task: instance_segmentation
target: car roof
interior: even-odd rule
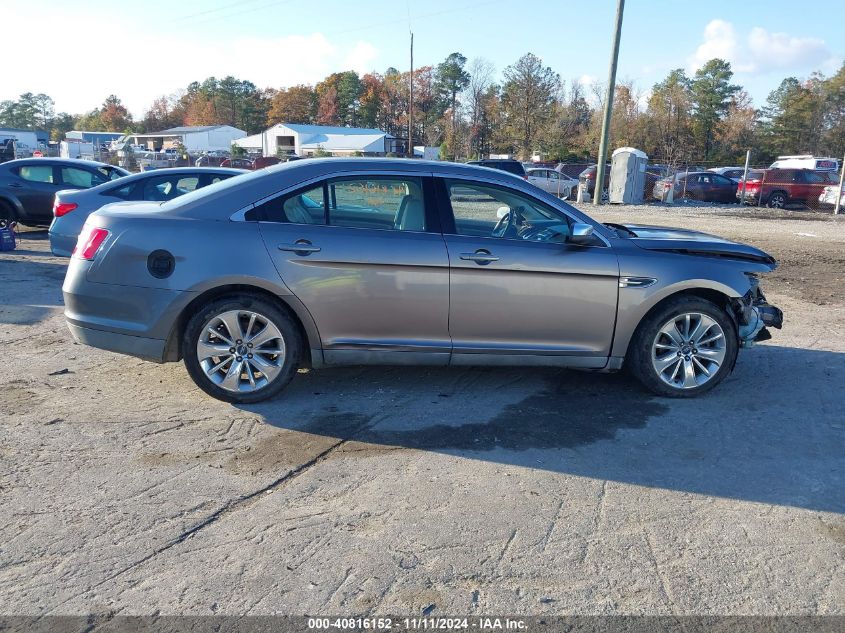
[[[2,164],[5,167],[24,166],[31,165],[48,164],[52,166],[56,165],[77,166],[86,166],[90,168],[114,167],[102,162],[80,159],[60,158],[46,157],[44,158],[27,158],[8,161]]]
[[[422,176],[427,175],[480,177],[486,180],[499,181],[505,184],[526,184],[524,179],[508,172],[483,166],[440,161],[394,158],[337,157],[333,158],[312,158],[280,163],[198,190],[164,203],[161,210],[177,216],[197,217],[193,210],[202,208],[202,218],[228,219],[232,214],[245,206],[286,189],[323,177],[342,177],[346,175],[365,175],[369,172],[386,171],[396,173]]]
[[[233,176],[250,172],[246,170],[235,168],[205,167],[177,167],[173,168],[166,168],[153,170],[130,174],[121,178],[108,181],[87,189],[77,190],[68,190],[63,192],[63,196],[72,193],[77,195],[98,194],[114,188],[119,188],[136,181],[151,177],[168,176],[172,175],[205,173],[210,174],[229,174]]]

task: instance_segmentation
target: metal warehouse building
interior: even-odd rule
[[[130,143],[144,145],[149,148],[156,150],[172,148],[180,144],[190,151],[230,150],[233,141],[246,136],[246,132],[230,125],[215,125],[211,126],[190,126],[178,127],[147,134],[134,134],[126,135]]]
[[[264,132],[237,140],[235,144],[250,152],[259,153],[265,156],[275,156],[279,154],[293,153],[299,156],[310,156],[321,150],[337,156],[363,154],[369,156],[381,156],[388,152],[394,151],[394,137],[379,129],[353,128],[298,124],[284,124],[280,123],[273,126]]]

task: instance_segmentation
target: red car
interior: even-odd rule
[[[245,158],[230,158],[222,161],[219,167],[227,167],[245,169],[253,169],[253,161],[249,159]]]
[[[837,172],[805,169],[769,169],[750,171],[745,185],[744,200],[742,179],[737,186],[736,197],[748,204],[758,204],[774,208],[782,209],[788,204],[816,204],[825,187],[834,184],[838,184],[838,176]]]

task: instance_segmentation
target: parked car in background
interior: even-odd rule
[[[547,192],[567,200],[575,187],[577,189],[578,181],[552,169],[544,168],[533,168],[525,171],[529,182],[534,185]]]
[[[129,172],[119,167],[93,161],[74,159],[48,158],[32,158],[9,161],[0,165],[0,221],[14,220],[29,226],[48,226],[53,218],[53,202],[56,192],[65,189],[87,189],[129,175]]]
[[[252,169],[256,170],[265,168],[266,167],[278,164],[283,161],[277,157],[269,156],[271,157],[265,157],[261,156],[254,159]],[[288,161],[293,160],[298,160],[300,157],[292,155],[286,158]]]
[[[510,173],[525,179],[527,179],[525,168],[519,161],[508,159],[481,159],[483,160],[468,161],[468,164],[496,169]]]
[[[737,183],[729,178],[710,171],[699,171],[695,172],[685,172],[656,181],[652,191],[652,198],[665,201],[669,188],[674,187],[673,197],[677,200],[682,199],[698,200],[712,202],[732,203],[736,202]]]
[[[708,170],[726,177],[738,183],[742,178],[745,170],[744,167],[719,167],[717,168],[711,168]]]
[[[198,156],[194,163],[194,167],[217,167],[221,166],[226,157],[209,153]]]
[[[740,347],[772,337],[765,327],[782,327],[782,313],[762,295],[757,275],[775,269],[775,259],[759,249],[695,231],[599,223],[568,204],[503,171],[444,162],[336,158],[293,162],[239,177],[161,204],[109,205],[92,215],[84,228],[63,285],[66,321],[77,342],[160,362],[183,361],[190,376],[207,395],[230,402],[254,403],[277,395],[304,366],[377,364],[554,366],[611,371],[627,366],[649,390],[664,396],[691,397],[710,391],[732,372]]]
[[[742,182],[737,185],[736,198],[747,204],[754,205],[758,204],[780,209],[792,204],[816,204],[825,187],[834,184],[838,186],[839,176],[835,171],[800,169],[769,169],[765,170],[754,170],[749,176],[745,186],[744,200]]]
[[[595,194],[597,171],[597,165],[593,164],[582,171],[579,176],[579,183],[592,198]],[[608,163],[605,169],[604,182],[601,189],[602,193],[602,199],[607,201],[608,197],[611,165]]]
[[[824,208],[828,207],[832,207],[836,204],[837,194],[837,190],[839,190],[838,181],[836,185],[825,186],[818,199],[819,206]],[[840,209],[845,208],[845,186],[839,191]]]
[[[53,208],[54,218],[49,229],[50,246],[54,255],[69,257],[76,245],[78,236],[90,214],[106,204],[117,202],[164,202],[246,172],[238,169],[183,167],[149,171],[127,176],[83,191],[65,190],[56,193]]]
[[[229,158],[224,160],[220,163],[220,167],[227,168],[233,168],[251,170],[253,169],[253,161],[247,158]]]

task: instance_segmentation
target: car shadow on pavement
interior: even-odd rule
[[[374,368],[330,369],[298,376],[282,396],[266,404],[243,406],[276,427],[379,447],[395,447],[444,453],[467,458],[678,491],[826,511],[845,512],[845,424],[842,420],[845,400],[841,387],[845,373],[845,354],[765,345],[742,354],[734,374],[710,394],[694,399],[657,398],[649,394],[626,374],[604,375],[545,369],[469,368]],[[366,450],[343,453],[352,460],[368,455]]]

